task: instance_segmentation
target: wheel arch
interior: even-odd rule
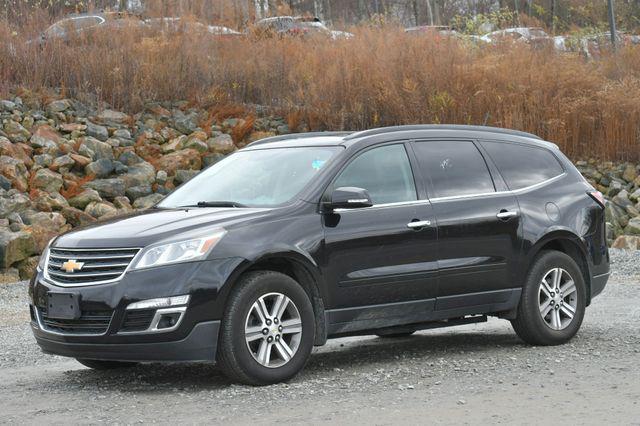
[[[528,271],[537,255],[544,250],[553,250],[561,252],[569,256],[576,262],[582,273],[585,284],[587,288],[587,307],[591,301],[591,275],[588,260],[586,247],[579,236],[572,232],[567,230],[555,230],[546,234],[537,241],[531,248],[528,253],[525,271]]]
[[[314,310],[314,314],[316,325],[314,345],[319,346],[325,344],[327,337],[325,318],[325,299],[321,284],[322,280],[317,265],[307,257],[297,252],[275,252],[261,255],[252,260],[248,260],[239,265],[229,278],[224,287],[224,300],[226,300],[238,283],[242,275],[248,272],[260,270],[265,270],[277,272],[287,275],[300,284],[308,295]]]

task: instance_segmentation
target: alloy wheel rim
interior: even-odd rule
[[[245,323],[245,340],[250,353],[256,362],[267,368],[278,368],[288,363],[295,355],[300,345],[302,334],[302,320],[298,309],[291,299],[281,293],[273,292],[262,295],[254,302],[249,310]]]
[[[578,299],[577,290],[575,283],[570,274],[565,270],[561,268],[553,268],[543,275],[539,288],[539,312],[546,325],[553,330],[559,331],[564,329],[570,325],[576,315]]]

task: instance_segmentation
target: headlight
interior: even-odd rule
[[[151,246],[144,249],[141,255],[131,268],[132,270],[149,268],[169,264],[200,260],[205,258],[223,237],[227,232],[223,229],[219,229],[204,237],[178,241]]]

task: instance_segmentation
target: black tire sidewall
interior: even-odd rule
[[[532,323],[530,325],[543,343],[551,345],[564,343],[569,340],[576,334],[580,327],[584,317],[586,305],[586,287],[582,273],[580,269],[572,258],[562,252],[545,252],[537,259],[528,276],[527,283],[523,291],[527,293],[523,300],[526,304],[522,308],[527,311],[526,319]],[[578,298],[575,316],[569,326],[561,330],[552,330],[545,322],[540,314],[539,305],[539,286],[542,279],[547,272],[558,267],[567,271],[575,283]]]
[[[228,313],[227,320],[231,321],[231,327],[232,335],[230,340],[236,360],[243,373],[257,382],[264,383],[273,383],[288,380],[299,372],[305,365],[312,349],[315,336],[315,319],[312,305],[306,292],[296,281],[286,275],[277,273],[268,273],[260,276],[241,289],[233,307]],[[273,368],[264,367],[255,360],[247,347],[245,339],[245,326],[246,318],[254,302],[261,296],[274,292],[278,292],[290,298],[296,306],[300,314],[302,322],[302,337],[298,349],[291,360],[281,367]]]

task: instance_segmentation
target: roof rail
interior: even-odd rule
[[[521,131],[487,126],[461,125],[443,124],[445,125],[431,124],[426,125],[409,125],[385,127],[368,130],[352,133],[344,139],[346,140],[351,140],[357,138],[401,131],[424,130],[461,130],[472,131],[507,134],[535,139],[542,140],[539,136],[529,133]]]
[[[262,139],[257,140],[247,145],[248,146],[253,146],[265,144],[269,143],[294,139],[310,137],[333,136],[345,136],[350,134],[353,132],[343,131],[327,131],[325,132],[315,132],[295,133],[275,136],[269,137]]]

